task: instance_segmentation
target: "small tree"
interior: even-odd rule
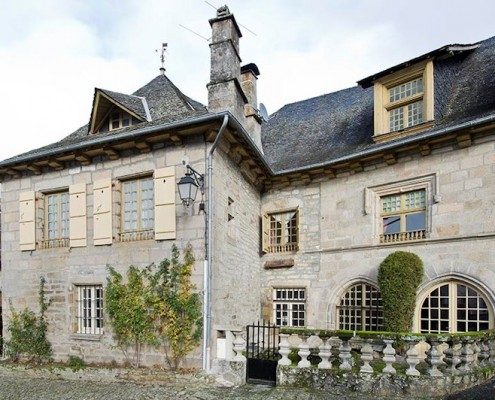
[[[127,282],[124,282],[123,276],[111,267],[108,268],[109,272],[107,279],[107,285],[105,298],[106,308],[111,325],[113,329],[114,337],[118,346],[122,351],[127,360],[137,369],[140,365],[141,354],[143,345],[157,345],[157,337],[156,330],[154,325],[155,317],[152,298],[153,292],[148,281],[148,274],[147,270],[140,270],[132,265],[127,272]],[[133,350],[133,358],[129,357],[128,350],[130,346]]]
[[[201,302],[198,293],[193,292],[195,288],[191,281],[192,271],[195,261],[191,245],[187,245],[181,262],[179,251],[175,245],[172,248],[172,258],[163,260],[158,266],[158,270],[151,279],[155,288],[155,302],[160,336],[164,345],[168,363],[172,369],[177,369],[185,356],[198,346],[201,336],[202,319],[201,314]]]
[[[45,278],[41,277],[38,291],[39,313],[37,314],[33,311],[27,308],[20,311],[15,310],[10,301],[11,316],[7,330],[11,338],[5,342],[5,347],[6,353],[12,360],[17,361],[22,357],[27,357],[29,361],[34,361],[40,363],[49,359],[52,354],[52,348],[50,343],[47,338],[47,334],[48,324],[46,318],[46,312],[52,301],[46,301],[44,286],[45,287]]]
[[[383,307],[384,328],[386,331],[399,332],[406,332],[411,331],[414,314],[416,299],[416,293],[423,276],[423,262],[416,254],[408,252],[398,251],[388,255],[380,265],[378,273],[378,281],[382,297]]]

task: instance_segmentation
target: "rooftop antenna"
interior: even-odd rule
[[[255,36],[257,36],[257,34],[253,31],[244,25],[238,22],[239,25]],[[211,7],[216,10],[218,10],[219,7],[214,6],[214,5],[209,2],[205,0],[204,0],[204,4],[205,3]]]
[[[186,30],[203,39],[210,42],[211,38],[207,38],[204,36],[183,25],[181,24],[179,24],[179,26]]]
[[[162,75],[165,75],[165,71],[166,71],[164,64],[165,66],[165,52],[167,51],[168,43],[162,43],[161,47],[161,51],[160,49],[157,49],[154,51],[158,53],[160,50],[161,54],[160,58],[161,64],[160,71]]]

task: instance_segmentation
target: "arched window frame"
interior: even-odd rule
[[[380,301],[381,301],[381,294],[379,289],[377,285],[367,280],[357,280],[347,285],[345,289],[341,291],[338,297],[336,304],[336,314],[335,312],[336,319],[336,323],[337,329],[346,329],[346,327],[342,325],[341,320],[341,316],[340,314],[342,309],[349,309],[353,306],[342,306],[341,303],[344,296],[352,290],[355,286],[362,285],[362,293],[366,293],[368,287],[372,288],[374,291],[378,292]],[[377,328],[372,330],[383,330],[383,307],[379,307],[375,309],[379,312],[376,318],[380,321],[374,326]],[[368,308],[364,306],[360,307],[361,315],[361,328],[355,330],[368,330],[366,324],[366,318],[362,311],[374,310],[370,307]],[[362,301],[363,299],[366,297],[362,297]],[[356,307],[356,310],[360,309]]]
[[[482,286],[469,279],[464,279],[461,277],[450,277],[432,282],[425,287],[421,289],[417,298],[416,308],[413,329],[416,332],[421,332],[421,312],[423,304],[427,297],[429,297],[434,290],[446,284],[449,284],[449,333],[457,333],[457,317],[456,313],[457,307],[456,303],[457,295],[457,290],[452,290],[453,288],[457,289],[457,284],[464,285],[476,291],[478,295],[483,299],[487,306],[489,317],[488,321],[489,325],[489,329],[494,329],[495,324],[494,309],[494,305],[492,298]]]

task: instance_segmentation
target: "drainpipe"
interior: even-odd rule
[[[207,158],[207,186],[208,184],[207,198],[206,225],[207,223],[206,244],[206,258],[204,263],[203,276],[203,352],[203,370],[209,373],[210,367],[210,356],[211,349],[210,345],[211,321],[211,293],[212,249],[212,231],[213,209],[213,189],[212,185],[213,163],[213,154],[220,141],[227,126],[229,119],[228,115],[225,115],[222,123],[214,142],[209,151]]]

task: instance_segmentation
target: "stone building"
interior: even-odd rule
[[[284,106],[267,119],[259,113],[255,86],[260,72],[255,64],[240,65],[239,40],[242,34],[233,16],[225,6],[212,21],[211,68],[207,107],[185,96],[163,73],[131,95],[96,88],[89,123],[59,142],[0,162],[2,189],[2,265],[3,309],[10,300],[15,307],[35,307],[39,277],[46,276],[48,293],[53,302],[49,310],[49,336],[58,360],[75,354],[90,362],[123,361],[106,323],[103,302],[108,264],[123,272],[131,264],[142,266],[162,260],[175,242],[180,248],[191,242],[197,258],[193,279],[205,298],[204,346],[191,357],[191,363],[223,357],[220,342],[231,339],[229,332],[243,329],[248,323],[263,318],[282,325],[337,329],[378,330],[382,327],[381,300],[377,282],[378,265],[389,254],[398,250],[412,251],[423,259],[426,273],[418,293],[414,330],[428,332],[453,332],[493,328],[495,300],[495,73],[495,37],[470,45],[447,45],[358,81],[358,86]],[[181,201],[176,184],[190,168],[205,176],[205,192],[189,207]],[[143,363],[150,365],[164,363],[162,353],[148,348]],[[204,198],[206,213],[199,207]]]

